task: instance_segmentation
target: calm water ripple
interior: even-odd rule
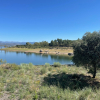
[[[43,54],[29,53],[20,52],[16,52],[2,51],[0,49],[0,59],[6,60],[8,64],[9,63],[15,63],[19,65],[19,64],[24,63],[33,63],[33,65],[45,65],[43,64],[48,63],[53,64],[55,62],[60,62],[62,64],[73,64],[72,59],[71,61],[72,58],[67,56],[61,55],[55,55]]]

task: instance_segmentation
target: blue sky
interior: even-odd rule
[[[100,0],[0,0],[0,41],[10,41],[29,42],[37,42],[46,41],[50,42],[50,41],[58,38],[65,39],[75,40],[82,37],[83,36],[85,32],[89,32],[98,31],[100,30]]]

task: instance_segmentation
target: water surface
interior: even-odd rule
[[[42,54],[31,53],[17,52],[3,51],[0,50],[0,59],[6,60],[8,64],[9,63],[15,63],[19,65],[19,64],[24,63],[32,63],[34,65],[45,65],[43,64],[48,63],[53,64],[55,62],[60,62],[62,64],[73,64],[73,63],[70,56],[69,57],[64,55],[56,55]]]

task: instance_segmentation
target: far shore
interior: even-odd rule
[[[0,49],[0,50],[11,51],[21,52],[30,53],[36,53],[49,54],[63,55],[68,55],[68,53],[73,53],[73,49],[69,49],[67,48],[65,49],[61,48],[57,49],[57,48],[52,49],[46,48],[38,48],[34,49],[22,48],[4,48]],[[40,51],[41,49],[41,53]]]

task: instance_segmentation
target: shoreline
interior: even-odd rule
[[[61,64],[61,66],[77,66],[74,64]],[[6,66],[8,64],[13,64],[11,63],[7,63],[5,64],[0,64],[0,66]],[[43,65],[33,65],[36,66],[45,66],[45,64]],[[54,65],[52,63],[50,66],[54,67]],[[18,65],[17,63],[16,65]],[[29,63],[28,62],[28,64],[29,64]]]
[[[1,50],[7,51],[18,52],[31,53],[35,53],[48,54],[62,55],[68,55],[68,53],[73,53],[73,50],[71,49],[66,49],[68,50],[64,49],[48,49],[42,48],[42,50],[44,51],[40,52],[41,49],[40,48],[34,49],[20,48],[2,48],[4,49],[0,49]]]
[[[68,53],[63,53],[51,52],[45,53],[47,52],[40,52],[28,51],[23,52],[26,53],[34,53],[47,54],[53,54],[60,55],[64,55],[62,54],[68,55]]]

